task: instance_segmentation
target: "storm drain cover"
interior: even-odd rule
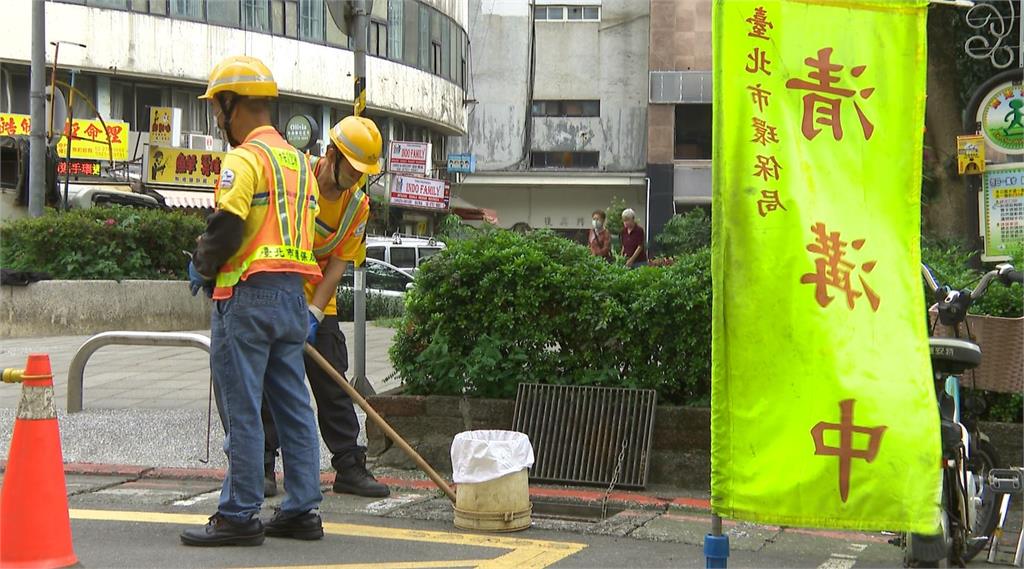
[[[614,481],[616,487],[643,488],[647,482],[657,396],[655,390],[533,384],[519,384],[513,422],[513,430],[527,434],[534,448],[535,463],[530,472],[530,480],[552,482],[608,486]]]

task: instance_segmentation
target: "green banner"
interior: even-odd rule
[[[721,516],[781,525],[928,532],[937,529],[941,480],[939,422],[931,376],[920,267],[920,187],[926,75],[926,3],[922,0],[862,1],[840,0],[714,1],[713,344],[712,505]]]

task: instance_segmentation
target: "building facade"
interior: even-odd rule
[[[711,202],[712,102],[712,66],[712,0],[650,0],[651,17],[650,36],[650,84],[647,133],[647,172],[651,186],[651,231],[656,233],[673,214],[697,206],[708,206]]]
[[[317,122],[311,152],[319,153],[331,124],[352,112],[354,59],[348,30],[336,24],[324,0],[50,0],[46,2],[47,84],[55,50],[49,42],[73,42],[87,46],[60,45],[58,80],[74,84],[90,101],[73,104],[75,117],[94,118],[92,107],[106,119],[129,123],[128,173],[139,177],[143,171],[149,135],[150,107],[173,107],[182,109],[180,146],[188,146],[192,135],[220,136],[207,103],[197,100],[214,65],[227,55],[246,54],[261,58],[273,72],[281,93],[277,109],[278,129],[283,130],[290,117],[305,114]],[[443,171],[449,137],[466,133],[465,87],[469,57],[468,8],[462,0],[377,0],[373,1],[367,52],[367,115],[378,122],[385,140],[431,141],[436,172]],[[0,26],[0,113],[29,114],[29,71],[31,39],[31,0],[6,0]],[[408,232],[426,232],[429,215],[393,208],[392,218],[399,229]],[[381,195],[385,178],[371,189]],[[225,147],[221,141],[214,140],[216,150]]]
[[[647,211],[646,148],[647,144],[649,4],[632,0],[532,0],[469,0],[469,13],[472,56],[467,77],[468,135],[451,139],[452,150],[475,155],[477,169],[453,186],[454,204],[494,211],[502,228],[546,228],[578,238],[590,227],[592,210],[607,208],[616,196],[637,211],[642,225]]]

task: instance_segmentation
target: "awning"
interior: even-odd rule
[[[214,192],[201,190],[195,191],[154,189],[165,198],[166,205],[170,207],[187,208],[201,208],[214,209],[215,205],[214,196]]]
[[[638,187],[646,185],[646,173],[616,173],[571,171],[569,172],[493,172],[479,173],[466,175],[460,185],[467,187],[494,186],[523,186],[535,188],[547,188],[582,187],[586,188],[601,187]]]

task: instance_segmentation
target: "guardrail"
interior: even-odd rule
[[[91,337],[79,348],[71,362],[68,373],[67,408],[68,413],[80,412],[83,408],[83,394],[84,372],[88,359],[100,348],[111,345],[157,346],[164,347],[194,347],[210,352],[210,339],[202,334],[177,332],[156,332],[112,331],[98,334]]]

